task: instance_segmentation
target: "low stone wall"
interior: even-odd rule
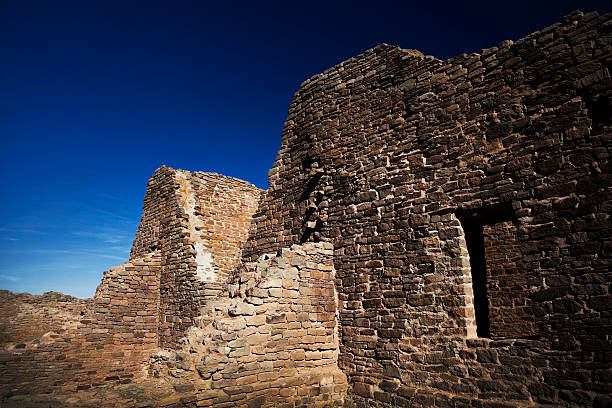
[[[38,338],[49,331],[59,329],[68,323],[79,321],[91,303],[91,299],[81,299],[55,292],[47,292],[42,295],[33,295],[26,293],[13,293],[6,290],[0,290],[0,347],[4,348],[12,344],[22,348],[20,344],[29,342]]]
[[[225,294],[209,301],[175,349],[160,349],[158,345],[161,257],[155,253],[114,268],[106,272],[94,298],[90,301],[74,300],[76,305],[84,304],[89,306],[40,337],[2,351],[0,355],[0,401],[3,406],[17,407],[32,405],[63,407],[87,405],[94,401],[100,406],[207,406],[224,407],[329,406],[342,404],[348,388],[346,377],[338,367],[337,298],[334,285],[333,250],[329,243],[308,243],[261,256],[257,261],[245,264],[235,274]]]
[[[241,406],[257,407],[262,406],[322,406],[342,403],[348,386],[345,375],[338,369],[337,300],[335,294],[332,260],[333,251],[330,245],[309,243],[303,247],[297,245],[274,254],[262,255],[257,262],[248,263],[230,287],[231,297],[221,298],[209,304],[198,320],[198,327],[192,327],[181,341],[183,345],[181,352],[163,350],[155,357],[152,369],[152,376],[174,379],[176,391],[192,391],[193,397],[182,396],[182,402],[193,402],[200,406],[230,407]]]
[[[149,350],[157,347],[157,324],[159,293],[159,255],[151,255],[114,268],[106,273],[92,301],[76,300],[76,304],[89,303],[89,307],[85,308],[76,315],[39,337],[17,345],[12,345],[0,352],[0,383],[4,396],[15,394],[68,394],[98,386],[128,383],[143,375],[143,366],[148,360]],[[34,325],[42,321],[51,324],[54,320],[31,319],[29,314],[13,317],[12,322],[19,325]]]
[[[91,321],[96,327],[92,332],[100,335],[100,339],[115,345],[124,345],[135,349],[157,347],[158,343],[160,278],[161,269],[159,252],[144,258],[134,260],[110,270],[106,272],[95,294]]]

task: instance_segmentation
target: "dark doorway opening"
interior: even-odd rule
[[[485,338],[491,338],[491,328],[489,304],[489,297],[487,283],[487,269],[485,249],[485,243],[483,230],[485,225],[498,223],[504,221],[508,221],[512,219],[512,209],[510,203],[503,203],[497,205],[484,207],[474,210],[458,210],[456,214],[462,225],[464,231],[467,249],[469,254],[473,289],[475,317],[478,337]]]

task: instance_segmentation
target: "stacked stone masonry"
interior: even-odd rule
[[[80,299],[54,292],[49,292],[41,296],[32,295],[23,293],[15,294],[5,290],[0,290],[0,334],[0,345],[4,348],[11,345],[18,348],[25,347],[24,343],[37,339],[54,328],[59,327],[71,321],[75,322],[81,320],[81,312],[85,311],[90,303],[90,299]]]
[[[479,54],[461,55],[446,61],[383,44],[305,81],[293,99],[266,193],[243,181],[210,173],[191,173],[162,166],[149,181],[141,220],[128,264],[107,271],[93,300],[0,293],[7,314],[0,367],[1,399],[6,406],[22,406],[24,402],[63,406],[211,406],[392,406],[432,407],[611,406],[612,387],[612,220],[611,140],[612,136],[612,15],[574,12],[558,23],[515,42],[506,41]],[[40,322],[38,331],[28,329],[27,322]]]
[[[605,404],[611,391],[611,211],[612,206],[610,149],[611,131],[611,16],[577,13],[566,16],[562,22],[514,42],[506,41],[479,54],[463,55],[444,61],[383,44],[306,81],[291,104],[280,151],[270,175],[270,187],[256,218],[256,234],[244,247],[246,260],[303,241],[332,242],[340,305],[340,364],[358,396],[383,403],[403,397],[414,406],[479,406],[488,402],[497,406]],[[469,252],[463,226],[478,223],[486,232],[490,332],[487,338],[477,336]],[[497,253],[491,231],[507,234],[505,254]]]
[[[51,329],[35,339],[30,335],[22,338],[20,344],[11,344],[0,354],[0,382],[4,395],[32,395],[50,393],[68,394],[96,386],[129,382],[142,371],[142,362],[148,358],[149,350],[157,347],[159,277],[160,273],[159,256],[151,255],[114,268],[106,272],[94,298],[89,303],[75,298],[64,297],[55,302],[53,306],[61,305],[70,312],[70,318],[49,320],[45,310],[38,307],[53,294],[46,294],[39,298],[30,296],[15,305],[21,310],[32,310],[33,318],[13,318],[9,321],[24,321],[32,325],[44,320]],[[14,406],[22,406],[28,404],[16,399]]]
[[[257,262],[247,263],[237,279],[229,286],[229,296],[210,301],[194,327],[190,328],[183,339],[181,351],[174,353],[160,352],[153,367],[154,375],[177,378],[176,388],[194,391],[195,395],[190,399],[198,406],[230,407],[235,406],[322,406],[341,405],[348,387],[346,377],[338,367],[337,302],[334,285],[333,250],[330,244],[309,244],[284,249],[278,254],[263,254]]]
[[[153,251],[160,251],[164,272],[161,277],[160,325],[159,332],[161,345],[174,346],[192,324],[208,298],[214,297],[224,290],[228,277],[240,264],[240,246],[247,238],[252,215],[256,211],[261,191],[248,182],[212,173],[190,172],[163,167],[156,171],[148,184],[143,209],[143,214],[132,249],[131,259]]]

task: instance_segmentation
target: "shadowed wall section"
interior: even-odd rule
[[[282,146],[270,175],[270,187],[257,216],[255,234],[245,245],[245,260],[300,242],[330,242],[335,250],[336,284],[340,299],[341,363],[357,396],[384,404],[397,397],[414,406],[478,406],[483,399],[499,406],[604,404],[611,392],[609,354],[612,349],[610,321],[611,219],[610,111],[603,113],[611,98],[611,68],[610,15],[575,13],[566,16],[563,21],[516,42],[506,41],[479,54],[463,55],[444,61],[388,45],[379,46],[307,80],[293,99],[283,133]],[[480,222],[483,264],[484,306],[489,309],[490,327],[479,338],[475,329],[472,278],[465,233],[460,220],[465,213],[484,213],[489,208],[508,208],[507,219]]]

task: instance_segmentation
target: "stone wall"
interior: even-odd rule
[[[225,295],[210,300],[174,349],[157,348],[161,264],[159,254],[134,260],[106,272],[93,300],[78,321],[66,320],[61,326],[28,343],[6,350],[0,358],[0,396],[3,406],[79,406],[95,401],[98,406],[212,406],[218,407],[249,406],[337,406],[343,404],[348,386],[345,375],[338,367],[339,346],[337,320],[337,298],[334,285],[333,248],[326,243],[309,243],[303,246],[294,245],[275,254],[263,254],[258,261],[246,264],[234,275]]]
[[[479,54],[463,55],[445,61],[383,44],[306,81],[291,104],[279,154],[270,175],[270,188],[257,215],[255,233],[244,248],[245,261],[299,242],[324,241],[334,244],[337,288],[340,296],[341,364],[358,396],[382,403],[401,397],[415,406],[480,405],[512,406],[536,404],[573,405],[603,404],[611,390],[609,354],[612,349],[610,314],[611,249],[610,99],[611,17],[576,12],[562,21],[516,42],[506,41]],[[473,220],[488,230],[506,233],[508,254],[501,254],[487,238],[486,267],[492,338],[478,338],[469,254],[462,220]],[[500,222],[512,222],[498,226],[495,213],[506,211]]]
[[[163,165],[161,168],[157,169],[152,177],[148,181],[144,199],[142,215],[131,250],[130,259],[136,259],[156,251],[161,250],[163,236],[168,234],[171,229],[168,225],[172,219],[177,217],[176,191],[177,187],[174,182],[175,176],[174,170]]]
[[[207,300],[220,294],[225,287],[229,275],[240,263],[240,244],[246,240],[251,222],[251,216],[256,210],[261,191],[248,182],[217,174],[176,170],[164,166],[157,170],[148,183],[143,208],[143,214],[132,250],[131,258],[153,250],[160,250],[164,272],[161,276],[159,343],[164,346],[175,346],[187,329],[194,324],[194,318],[200,315],[200,308],[206,305]]]
[[[157,347],[157,324],[159,293],[159,276],[160,272],[159,257],[154,255],[132,261],[106,272],[94,298],[88,302],[78,299],[72,300],[73,306],[68,309],[81,310],[70,319],[47,319],[44,314],[35,319],[28,316],[15,317],[12,321],[32,325],[44,322],[43,328],[52,327],[49,331],[24,343],[11,346],[0,353],[0,383],[4,396],[15,394],[68,394],[98,386],[116,385],[132,381],[143,375],[143,364],[147,362],[151,350]],[[26,300],[18,308],[25,310],[41,305],[38,298],[33,298],[31,302]],[[57,303],[66,303],[63,296]],[[81,308],[83,303],[89,304],[86,308]]]
[[[99,334],[101,342],[107,344],[124,345],[135,349],[140,348],[146,349],[158,347],[159,310],[160,304],[160,279],[161,271],[160,256],[158,252],[154,252],[147,257],[133,260],[123,265],[112,268],[105,273],[101,283],[98,287],[94,299],[94,305],[91,315],[91,323],[94,323],[96,328],[92,330],[92,334]],[[85,319],[82,323],[89,323]]]
[[[239,265],[241,258],[241,245],[247,238],[253,215],[256,211],[261,191],[248,182],[216,174],[196,172],[192,173],[178,172],[177,176],[179,180],[181,197],[184,203],[182,207],[189,210],[189,224],[191,239],[195,242],[197,269],[196,273],[202,280],[211,284],[208,290],[212,290],[215,295],[226,289],[227,280],[230,275]]]
[[[612,328],[610,317],[612,176],[610,172],[612,17],[574,12],[558,23],[520,40],[445,61],[383,44],[305,81],[290,106],[279,154],[269,175],[270,188],[265,194],[251,184],[222,175],[159,168],[149,182],[140,224],[128,263],[106,273],[93,301],[69,301],[49,314],[51,331],[31,341],[35,331],[10,334],[0,357],[0,402],[22,407],[27,394],[58,400],[64,406],[307,406],[359,403],[378,406],[389,404],[424,407],[608,406],[612,392]],[[23,306],[1,305],[9,314],[38,322],[46,320],[35,310],[40,298],[0,293],[9,303],[18,300]]]
[[[525,288],[529,288],[533,283],[533,278],[526,274],[524,269],[520,269],[522,258],[521,248],[517,239],[517,227],[509,221],[484,226],[484,239],[487,291],[487,297],[489,305],[490,338],[524,338],[536,335],[535,318],[532,305],[532,300]]]
[[[347,389],[346,377],[338,367],[338,337],[336,315],[337,310],[332,260],[333,250],[330,244],[310,244],[284,249],[278,254],[263,254],[257,262],[248,263],[230,287],[230,296],[212,301],[207,305],[195,326],[188,330],[179,352],[160,351],[152,368],[156,376],[173,379],[175,388],[183,393],[182,402],[194,402],[199,406],[229,407],[236,406],[329,406],[342,403]]]
[[[0,290],[0,347],[4,348],[11,345],[19,345],[36,339],[49,331],[59,328],[71,321],[75,322],[82,319],[82,314],[88,309],[91,299],[81,299],[55,292],[47,292],[40,296],[23,293],[14,294],[6,290]]]

